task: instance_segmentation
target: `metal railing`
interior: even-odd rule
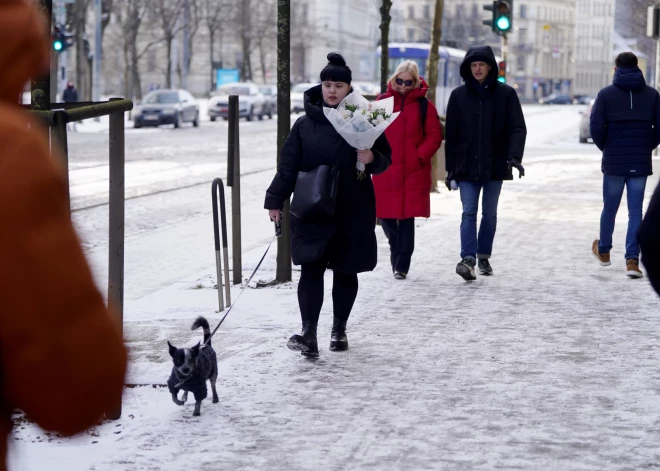
[[[112,97],[109,102],[90,102],[59,104],[51,104],[51,109],[47,111],[32,110],[32,113],[40,118],[49,128],[51,141],[51,150],[57,146],[63,159],[68,191],[69,192],[67,123],[104,116],[109,116],[109,255],[108,278],[108,308],[118,316],[119,325],[123,327],[124,283],[125,167],[125,127],[124,114],[133,108],[133,101]],[[121,418],[121,403],[107,415],[114,420]]]

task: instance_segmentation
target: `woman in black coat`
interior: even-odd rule
[[[324,273],[328,267],[333,270],[333,309],[334,315],[330,351],[347,350],[346,324],[356,298],[358,289],[358,273],[374,270],[377,262],[377,245],[375,233],[375,195],[370,175],[383,173],[391,162],[391,149],[383,133],[371,149],[358,151],[347,144],[325,117],[323,107],[336,107],[351,90],[351,72],[340,54],[330,53],[328,57],[329,62],[320,75],[322,84],[308,89],[304,95],[305,114],[296,121],[282,149],[277,173],[266,194],[265,205],[272,220],[279,222],[284,204],[295,190],[298,171],[310,172],[321,165],[338,166],[339,182],[334,216],[311,222],[300,220],[291,213],[292,249],[293,264],[301,265],[301,275],[298,288],[298,298],[302,321],[302,334],[290,337],[288,347],[307,356],[318,356],[317,326],[324,295]],[[366,165],[367,178],[358,179],[355,166],[358,160]]]

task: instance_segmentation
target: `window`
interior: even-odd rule
[[[408,28],[407,31],[407,41],[412,42],[415,40],[415,29],[413,28]]]
[[[430,7],[429,5],[425,5],[424,8],[424,19],[429,19],[431,18]]]
[[[415,17],[414,12],[414,6],[409,6],[408,9],[408,17],[409,19],[413,19]]]
[[[527,5],[521,5],[520,8],[520,18],[522,19],[526,19],[527,17]]]
[[[526,61],[526,56],[521,55],[516,58],[517,68],[518,71],[525,71]]]

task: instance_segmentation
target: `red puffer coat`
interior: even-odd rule
[[[425,98],[429,87],[422,78],[420,87],[411,91],[404,97],[394,90],[392,84],[388,85],[388,91],[379,98],[394,97],[394,111],[402,112],[387,129],[385,133],[392,150],[392,164],[384,173],[373,177],[376,196],[376,212],[378,218],[403,219],[418,217],[428,218],[430,214],[431,160],[442,143],[442,130],[435,106],[429,101],[423,133],[421,123],[420,98]]]

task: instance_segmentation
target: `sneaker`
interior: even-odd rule
[[[639,263],[638,259],[627,259],[626,264],[627,276],[631,278],[642,278],[643,274],[639,267]]]
[[[601,266],[609,266],[611,265],[610,256],[609,252],[604,253],[600,253],[598,249],[598,246],[599,240],[595,240],[592,245],[592,252],[594,256],[598,259]]]
[[[456,268],[456,273],[461,276],[465,281],[470,281],[476,280],[475,267],[475,259],[471,258],[472,257],[468,257],[459,262]]]
[[[489,276],[493,274],[493,270],[490,264],[488,259],[482,258],[484,259],[478,259],[478,268],[479,274],[487,276]]]
[[[407,275],[407,273],[399,272],[400,271],[395,271],[394,274],[394,278],[398,280],[402,280],[406,279]]]

